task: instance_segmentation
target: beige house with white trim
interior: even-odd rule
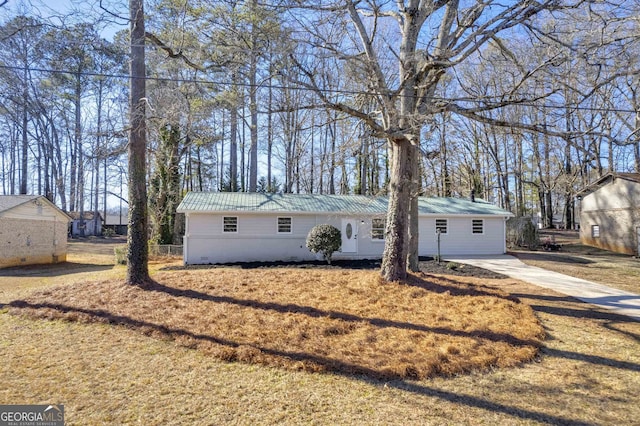
[[[579,192],[577,195],[580,201],[580,237],[583,244],[601,248],[612,251],[632,255],[638,255],[640,248],[640,173],[610,173],[605,175]]]
[[[56,263],[66,261],[67,251],[67,236],[70,217],[44,196],[24,195],[0,195],[0,268],[23,265]]]

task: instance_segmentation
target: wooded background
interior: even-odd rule
[[[185,191],[247,191],[360,194],[387,194],[389,179],[389,134],[376,130],[382,96],[399,93],[400,46],[405,38],[397,23],[410,15],[412,5],[426,13],[413,60],[439,75],[430,92],[422,95],[430,105],[411,119],[419,121],[419,194],[468,197],[471,192],[520,216],[539,216],[543,226],[551,226],[555,214],[558,226],[574,227],[575,192],[607,172],[640,172],[640,87],[640,5],[638,1],[512,2],[511,7],[488,1],[433,1],[429,2],[349,1],[320,2],[259,0],[240,1],[158,0],[146,2],[147,181],[152,240],[165,243],[173,242],[175,209]],[[127,134],[129,126],[129,38],[127,5],[85,2],[82,11],[56,11],[31,1],[13,5],[0,1],[0,177],[3,194],[43,194],[67,211],[102,211],[117,204],[127,180]],[[432,59],[448,48],[447,63]],[[444,37],[441,30],[450,18],[450,32]],[[362,33],[371,37],[362,44]],[[373,73],[371,55],[377,60]]]

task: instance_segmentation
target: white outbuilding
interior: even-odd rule
[[[342,240],[341,251],[333,255],[333,259],[378,259],[382,257],[385,240],[385,219],[388,201],[387,197],[373,197],[356,195],[282,194],[206,192],[188,192],[176,211],[185,214],[184,264],[213,264],[243,262],[296,261],[315,260],[321,258],[306,247],[306,238],[310,230],[317,224],[330,224],[341,230]],[[505,222],[513,214],[484,201],[455,198],[437,198],[419,197],[419,255],[432,257],[438,254],[438,239],[441,255],[475,255],[502,254],[506,252],[506,237]]]

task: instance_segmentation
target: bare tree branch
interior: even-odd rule
[[[185,56],[182,51],[176,52],[170,47],[168,46],[152,33],[146,32],[145,37],[167,53],[170,58],[178,59],[182,59],[188,66],[199,71],[205,71],[205,68],[195,63]]]

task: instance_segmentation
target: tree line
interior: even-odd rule
[[[416,195],[467,196],[472,193],[522,216],[538,215],[545,228],[561,215],[561,226],[574,227],[576,191],[607,172],[640,171],[638,75],[639,5],[635,1],[509,2],[459,0],[386,2],[382,1],[207,1],[158,0],[145,3],[146,157],[145,161],[152,239],[167,243],[178,238],[175,209],[186,190],[390,195],[389,246],[397,253],[384,275],[389,278],[402,276],[411,248],[411,201]],[[130,35],[125,29],[108,41],[97,30],[99,21],[54,25],[46,18],[17,13],[4,19],[0,31],[0,141],[2,193],[41,193],[68,211],[107,211],[108,200],[128,178],[129,87]],[[112,8],[106,16],[127,14]]]

